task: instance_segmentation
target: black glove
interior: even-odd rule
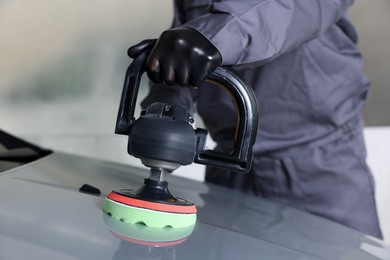
[[[164,83],[168,85],[199,86],[209,74],[222,64],[222,56],[214,45],[200,33],[193,29],[184,27],[177,27],[163,32],[158,40],[145,40],[138,44],[129,48],[128,54],[131,58],[135,58],[146,49],[154,45],[147,61],[147,73],[149,78],[156,83]]]

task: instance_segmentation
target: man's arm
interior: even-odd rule
[[[193,19],[182,25],[183,26],[192,28],[199,32],[204,36],[218,49],[222,56],[223,61],[223,65],[231,65],[258,62],[265,63],[287,52],[292,50],[317,37],[328,29],[331,25],[344,16],[348,8],[355,0],[223,0],[213,4],[211,13]]]

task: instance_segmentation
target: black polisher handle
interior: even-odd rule
[[[129,66],[126,72],[125,80],[120,103],[117,119],[115,130],[115,134],[129,135],[130,127],[135,120],[134,115],[138,92],[139,87],[142,75],[145,71],[146,65],[146,61],[149,55],[151,50],[149,49],[139,55]]]
[[[252,150],[256,137],[258,128],[258,104],[253,90],[232,67],[224,66],[218,68],[210,74],[206,80],[227,90],[234,98],[238,115],[238,124],[236,128],[236,133],[233,151],[228,154],[215,152],[215,151],[205,149],[205,138],[198,138],[197,153],[194,162],[201,164],[214,166],[216,167],[229,169],[241,172],[248,172],[250,169],[253,157]],[[198,135],[202,135],[207,134],[201,129],[197,129]]]

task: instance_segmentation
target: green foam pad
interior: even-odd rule
[[[138,240],[152,242],[164,242],[175,241],[183,239],[188,237],[193,232],[195,225],[190,226],[181,228],[158,228],[148,227],[144,225],[136,224],[131,224],[120,221],[111,217],[106,214],[104,214],[103,218],[105,223],[111,231],[126,237]]]
[[[172,213],[164,212],[125,205],[121,203],[116,202],[106,198],[104,202],[103,209],[104,212],[110,215],[114,218],[122,221],[126,223],[136,224],[137,223],[146,225],[147,227],[162,228],[170,227],[175,228],[181,228],[191,226],[195,224],[196,220],[196,213],[187,214],[179,213]]]

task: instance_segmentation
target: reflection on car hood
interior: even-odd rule
[[[168,179],[171,192],[177,196],[195,202],[198,209],[198,220],[194,228],[179,234],[169,233],[168,243],[163,243],[161,235],[138,233],[134,237],[131,233],[134,228],[123,227],[124,223],[114,223],[102,213],[101,209],[104,197],[113,189],[128,188],[136,188],[142,185],[144,178],[148,176],[148,170],[113,163],[59,153],[53,153],[40,160],[0,174],[0,194],[1,198],[0,217],[0,259],[190,259],[225,259],[334,259],[349,260],[390,259],[390,248],[382,242],[336,223],[278,204],[220,187],[171,176]],[[99,189],[102,195],[96,196],[79,192],[79,188],[84,184],[88,184]]]

